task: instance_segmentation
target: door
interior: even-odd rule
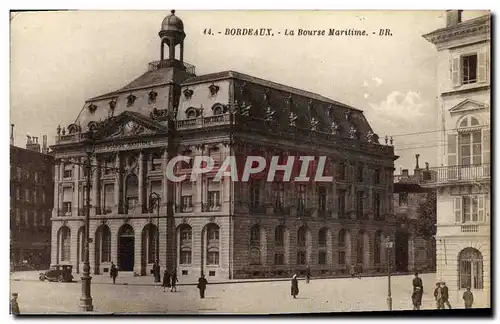
[[[129,224],[123,225],[120,231],[118,243],[118,267],[120,271],[133,271],[134,265],[134,248],[135,240],[133,228]]]

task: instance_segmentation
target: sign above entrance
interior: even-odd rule
[[[150,140],[144,140],[140,141],[137,141],[128,143],[114,144],[101,146],[96,148],[96,152],[104,152],[122,150],[128,150],[142,148],[157,147],[166,146],[166,144],[162,143],[155,143],[154,141]]]

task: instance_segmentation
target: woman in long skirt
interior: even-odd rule
[[[170,287],[170,276],[167,270],[164,270],[162,285],[164,293],[166,288]]]
[[[293,297],[295,299],[299,292],[297,276],[295,273],[291,281],[291,294]]]

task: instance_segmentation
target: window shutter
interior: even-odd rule
[[[478,221],[480,222],[484,222],[484,214],[485,210],[484,197],[478,197]]]
[[[462,197],[455,197],[454,200],[455,219],[455,222],[459,223],[461,222],[462,214],[462,207],[461,209],[462,201]]]
[[[483,83],[487,81],[487,55],[486,51],[483,51],[478,53],[477,70],[477,74],[478,82],[479,82]]]
[[[456,87],[461,85],[460,74],[460,58],[458,57],[453,57],[452,60],[451,72],[452,76],[452,80],[453,86],[455,86]]]
[[[457,161],[457,134],[449,134],[448,137],[448,162],[448,166],[454,166],[458,164]]]

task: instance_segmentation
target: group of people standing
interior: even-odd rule
[[[176,269],[174,268],[170,273],[166,268],[163,273],[163,278],[160,277],[161,271],[160,265],[159,264],[157,260],[153,265],[152,271],[154,278],[155,283],[160,282],[162,283],[162,287],[164,292],[166,291],[166,288],[170,288],[171,293],[172,292],[177,291],[177,283],[179,282]]]
[[[436,287],[434,291],[434,296],[436,303],[436,309],[445,309],[445,305],[450,309],[452,308],[449,299],[449,295],[448,288],[446,285],[446,283],[441,281],[436,283]],[[420,310],[421,302],[422,304],[423,286],[422,279],[418,277],[418,273],[415,273],[415,276],[413,280],[413,290],[412,299],[414,310]],[[474,300],[473,295],[469,287],[463,294],[464,305],[466,309],[471,308]]]

